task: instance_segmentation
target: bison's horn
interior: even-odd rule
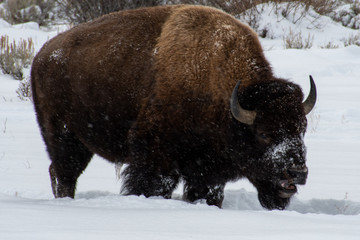
[[[231,112],[235,119],[242,123],[250,125],[252,125],[255,119],[256,115],[256,111],[251,111],[243,109],[240,105],[238,99],[238,89],[241,82],[242,81],[238,81],[232,93],[230,104]]]
[[[311,87],[309,95],[307,98],[303,103],[304,111],[306,115],[312,110],[315,105],[317,97],[317,95],[316,86],[313,79],[311,75],[310,76],[310,81]]]

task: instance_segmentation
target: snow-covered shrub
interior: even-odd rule
[[[320,48],[327,49],[334,49],[339,48],[339,45],[333,43],[329,41],[328,43],[322,46],[320,46]]]
[[[309,9],[309,5],[306,5],[306,4],[299,1],[288,1],[290,2],[285,2],[280,4],[276,3],[274,3],[274,8],[275,14],[279,16],[287,19],[291,22],[295,24],[303,19],[306,15]]]
[[[358,34],[353,34],[347,37],[348,38],[343,38],[342,41],[343,42],[345,47],[352,45],[355,45],[360,46],[360,33]]]
[[[4,74],[9,74],[18,80],[22,80],[24,76],[23,75],[23,68],[29,67],[31,63],[34,56],[34,45],[32,40],[30,37],[28,40],[20,39],[20,41],[16,43],[14,39],[13,43],[9,41],[9,37],[6,35],[0,37],[0,68]]]
[[[294,25],[307,24],[309,28],[321,28],[322,26],[318,21],[321,16],[317,11],[311,4],[315,2],[309,0],[303,1],[279,1],[265,1],[267,3],[259,4],[235,16],[241,20],[241,21],[247,23],[251,27],[258,33],[260,37],[267,38],[273,38],[275,37],[271,30],[277,26],[273,26],[274,23],[268,23],[269,16],[274,16],[277,22],[286,21]],[[316,0],[323,2],[328,2],[332,0]]]
[[[161,5],[163,2],[163,0],[55,0],[59,7],[61,12],[68,21],[74,24],[78,24],[84,22],[86,22],[106,14],[117,11],[125,9],[131,9],[140,7]]]
[[[338,6],[339,6],[341,1],[335,0],[308,0],[309,5],[315,10],[314,11],[323,16],[328,16],[328,15],[333,13]]]
[[[12,24],[16,24],[28,22],[32,21],[36,22],[40,25],[46,25],[53,21],[55,17],[54,11],[55,5],[55,0],[8,0],[4,2],[2,11],[0,13],[0,17],[4,19],[8,22]]]
[[[284,47],[284,48],[289,49],[289,48],[300,49],[307,49],[311,48],[313,44],[314,36],[312,36],[311,37],[310,32],[307,37],[304,38],[301,31],[297,32],[295,32],[290,28],[288,33],[284,35],[283,39]]]
[[[17,95],[20,100],[25,101],[32,100],[32,96],[31,83],[29,76],[27,79],[21,80],[18,89],[16,91]]]
[[[360,29],[360,2],[357,0],[353,0],[352,4],[347,4],[339,6],[335,11],[328,15],[332,18],[332,19],[336,21],[341,22],[343,26],[349,27],[355,29]]]

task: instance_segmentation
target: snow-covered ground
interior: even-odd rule
[[[31,102],[23,102],[18,99],[15,92],[19,83],[7,75],[0,74],[0,240],[21,239],[160,239],[312,239],[360,239],[360,47],[354,46],[326,49],[320,47],[331,41],[339,45],[342,38],[360,32],[345,28],[327,18],[321,21],[325,26],[321,29],[308,29],[305,23],[292,24],[285,19],[279,22],[268,14],[263,20],[276,26],[273,31],[275,39],[261,39],[263,46],[277,76],[288,78],[302,86],[305,94],[309,91],[309,74],[313,76],[316,82],[318,91],[318,101],[315,110],[308,117],[309,123],[308,132],[305,139],[308,149],[308,157],[309,177],[306,185],[301,188],[288,209],[284,211],[269,211],[262,209],[258,202],[255,189],[245,180],[227,184],[223,209],[208,206],[203,203],[191,204],[180,201],[181,187],[176,191],[172,200],[118,195],[121,183],[117,180],[114,166],[96,156],[79,180],[76,199],[54,199],[51,190],[48,172],[49,161],[39,132]],[[46,31],[31,23],[14,26],[9,25],[0,19],[0,35],[8,35],[13,39],[33,37],[37,51],[47,39],[56,35],[59,30]],[[310,32],[314,37],[313,48],[305,50],[283,49],[281,33],[290,26],[306,34]]]

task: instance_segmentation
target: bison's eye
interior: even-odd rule
[[[258,141],[264,144],[269,144],[271,141],[271,136],[268,134],[264,132],[258,132],[257,135]]]

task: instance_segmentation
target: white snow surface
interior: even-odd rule
[[[322,49],[316,44],[309,50],[284,50],[281,46],[282,37],[278,37],[276,32],[275,39],[261,39],[265,53],[277,76],[286,78],[301,85],[306,96],[309,90],[309,74],[313,76],[317,85],[318,97],[316,108],[308,117],[309,125],[306,140],[309,175],[307,184],[301,188],[286,211],[266,211],[258,203],[256,191],[247,180],[229,183],[226,188],[223,209],[208,206],[202,201],[192,204],[181,201],[181,186],[176,190],[172,200],[119,195],[121,182],[117,180],[115,166],[96,156],[79,180],[75,199],[53,199],[48,172],[49,160],[36,121],[32,103],[20,101],[15,92],[20,83],[9,76],[0,73],[0,240],[79,239],[183,239],[230,239],[328,239],[360,239],[360,47],[352,46],[335,49]],[[33,37],[37,51],[45,41],[54,36],[61,30],[45,30],[32,23],[13,26],[0,19],[0,35],[9,35],[11,39],[15,39]],[[326,27],[321,30],[302,27],[300,23],[291,27],[301,29],[305,32],[311,31],[317,42],[331,41],[357,31],[342,27],[326,18]],[[274,29],[286,28],[288,23],[281,21]],[[264,18],[273,24],[277,19],[268,15]]]

